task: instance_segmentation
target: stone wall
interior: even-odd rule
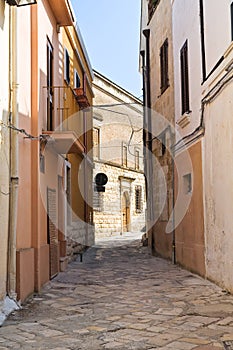
[[[72,225],[68,227],[67,238],[67,252],[68,260],[69,262],[75,260],[79,254],[83,253],[86,249],[94,244],[94,226],[85,223],[85,222],[79,221],[81,222],[72,222]]]
[[[130,231],[143,231],[145,228],[145,211],[146,207],[145,202],[144,175],[143,173],[125,169],[124,168],[98,162],[95,163],[94,175],[100,172],[104,172],[108,177],[108,182],[105,187],[105,192],[103,193],[94,192],[94,203],[97,203],[99,196],[100,200],[100,204],[99,207],[94,207],[94,213],[95,231],[96,237],[103,236],[109,236],[118,233],[122,233],[123,229],[122,216],[122,197],[125,190],[128,190],[130,197]],[[135,207],[135,186],[142,186],[142,209],[140,213],[137,213]],[[124,189],[122,183],[124,180],[129,183],[128,189]]]
[[[127,91],[97,72],[94,72],[94,79],[93,86],[95,95],[93,113],[94,118],[93,123],[95,129],[94,150],[94,181],[93,185],[94,189],[94,215],[95,231],[96,237],[101,236],[107,236],[128,231],[143,231],[145,227],[145,212],[146,208],[145,197],[145,184],[143,160],[143,118],[142,101],[137,98]],[[104,173],[108,176],[108,181],[105,187],[105,192],[96,192],[95,187],[95,177],[97,173]],[[137,209],[135,198],[137,188]]]

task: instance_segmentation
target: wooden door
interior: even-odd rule
[[[124,232],[128,232],[130,229],[130,205],[128,197],[126,193],[123,194],[122,203],[122,231]]]

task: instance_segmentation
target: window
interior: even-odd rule
[[[47,129],[48,131],[52,131],[54,126],[53,123],[53,114],[54,110],[53,105],[54,104],[53,97],[53,48],[49,40],[47,42]]]
[[[187,194],[192,192],[192,177],[191,173],[189,173],[183,176],[183,183],[184,193]]]
[[[79,88],[81,85],[80,78],[78,73],[76,69],[74,71],[74,88]]]
[[[100,135],[100,130],[97,128],[93,128],[93,157],[98,158],[99,158],[99,151]]]
[[[122,165],[126,167],[127,167],[127,146],[125,145],[123,145],[122,152]]]
[[[138,170],[139,170],[139,151],[137,150],[135,150],[135,169]]]
[[[186,41],[182,48],[180,52],[181,75],[181,94],[182,110],[182,114],[187,113],[185,112],[190,112],[189,101],[189,84],[188,65],[188,42]]]
[[[160,49],[160,66],[161,84],[161,93],[162,93],[167,89],[169,85],[168,70],[168,40],[167,38]]]
[[[64,54],[64,80],[68,83],[66,84],[70,84],[70,59],[69,54],[67,49],[65,49]]]
[[[141,213],[142,211],[142,186],[136,186],[135,189],[135,209],[136,213]]]

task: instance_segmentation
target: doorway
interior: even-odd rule
[[[122,198],[122,232],[129,232],[130,230],[130,198],[128,192],[124,192]]]
[[[50,279],[51,279],[56,276],[59,270],[58,259],[58,240],[57,219],[57,202],[56,204],[57,195],[56,190],[48,188],[47,189],[47,242],[49,245],[49,250],[50,272]]]

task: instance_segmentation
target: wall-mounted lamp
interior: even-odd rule
[[[11,6],[19,6],[17,7],[23,6],[36,4],[38,2],[35,0],[6,0],[7,3]]]

